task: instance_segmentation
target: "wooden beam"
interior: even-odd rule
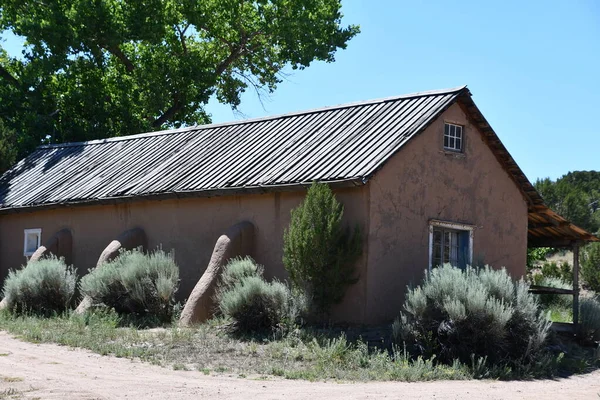
[[[569,222],[551,222],[547,223],[538,223],[530,224],[528,225],[529,229],[548,228],[553,228],[560,227],[569,226]]]
[[[574,294],[573,290],[569,289],[556,288],[552,287],[548,287],[533,285],[531,285],[529,291],[530,293],[537,294],[551,294],[568,295],[572,295]]]
[[[579,316],[579,244],[574,242],[573,247],[573,324],[577,327]]]
[[[548,237],[549,238],[543,237],[538,237],[536,238],[529,236],[528,241],[528,247],[546,247],[567,248],[571,248],[575,239],[569,240],[571,239],[564,239]]]

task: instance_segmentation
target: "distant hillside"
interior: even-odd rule
[[[600,232],[600,171],[574,171],[568,173],[555,181],[553,181],[548,178],[537,180],[534,185],[549,207],[570,221],[583,228],[593,233]]]

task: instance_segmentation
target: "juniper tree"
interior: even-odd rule
[[[283,262],[289,274],[293,288],[307,293],[314,311],[321,315],[326,314],[332,305],[341,301],[348,286],[356,282],[355,264],[361,253],[361,234],[357,225],[353,231],[343,226],[342,221],[344,209],[342,204],[338,202],[328,185],[314,182],[309,189],[305,199],[298,207],[292,210],[290,226],[284,231],[284,249]]]

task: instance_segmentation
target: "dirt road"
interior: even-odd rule
[[[292,381],[280,379],[265,380],[224,376],[207,376],[197,371],[176,371],[130,360],[97,355],[88,351],[49,344],[37,345],[16,340],[4,332],[0,332],[0,398],[79,399],[195,399],[203,398],[220,399],[266,400],[271,399],[377,399],[381,398],[422,399],[527,399],[562,398],[571,400],[582,399],[600,399],[600,371],[587,375],[552,381],[518,382],[474,381],[445,381],[418,383],[349,383]]]

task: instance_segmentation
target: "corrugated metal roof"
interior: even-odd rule
[[[79,143],[42,146],[0,178],[0,210],[27,208],[44,205],[67,204],[166,194],[204,193],[208,195],[234,189],[270,189],[287,185],[302,184],[318,181],[363,183],[412,137],[419,132],[455,101],[458,96],[468,90],[464,87],[413,94],[259,119],[192,127],[182,129]]]
[[[325,181],[337,185],[362,185],[408,141],[457,100],[463,107],[500,163],[519,188],[528,205],[529,241],[530,246],[558,246],[580,241],[599,241],[597,237],[570,223],[548,208],[539,194],[508,152],[473,101],[469,91],[465,86],[446,90],[425,92],[257,119],[201,126],[86,142],[42,146],[0,177],[0,213],[64,205],[112,202],[143,197],[210,196],[243,192],[261,192],[309,184],[314,181]]]

